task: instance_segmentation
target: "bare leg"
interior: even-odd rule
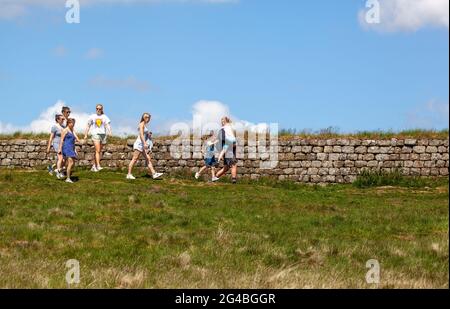
[[[231,171],[232,175],[232,179],[233,177],[234,179],[237,178],[237,165],[233,165]]]
[[[199,170],[198,175],[201,175],[207,168],[207,166],[204,166]]]
[[[215,176],[215,167],[211,167],[211,173],[213,179]]]
[[[95,152],[94,163],[93,165],[97,167],[100,167],[101,156],[102,150],[102,146],[101,142],[97,141],[94,141],[95,148]]]
[[[138,151],[134,151],[133,156],[128,168],[128,174],[131,175],[132,173],[133,168],[137,161],[140,155],[140,152]]]
[[[60,171],[63,164],[63,158],[62,154],[57,154],[57,167],[56,165],[57,171]]]
[[[223,176],[229,169],[229,167],[228,166],[224,166],[217,174],[216,177],[219,178]]]
[[[68,158],[67,161],[67,178],[70,179],[71,175],[72,168],[74,164],[74,162],[72,158]]]
[[[150,154],[144,152],[144,153],[146,160],[147,166],[152,175],[154,175],[156,172],[151,161],[151,158]]]

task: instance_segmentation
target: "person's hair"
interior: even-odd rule
[[[144,122],[146,120],[143,118],[146,118],[144,117],[148,115],[151,119],[151,114],[146,112],[142,114],[141,118],[140,123]]]
[[[69,118],[68,120],[67,118],[67,125],[69,125],[71,123],[75,124],[76,122],[77,121],[73,118]]]
[[[56,122],[62,117],[64,116],[61,114],[56,114],[55,116],[55,120]]]
[[[213,137],[215,136],[215,132],[214,130],[210,130],[209,132],[205,134],[202,138],[202,140],[208,140]]]
[[[96,106],[96,110],[100,105],[102,112],[103,115],[104,113],[104,106],[101,104],[97,104]]]
[[[64,106],[63,108],[62,106],[62,111],[60,112],[65,113],[66,111],[70,111],[70,108],[66,106]]]
[[[226,116],[221,119],[227,124],[228,124],[232,122],[230,118]]]

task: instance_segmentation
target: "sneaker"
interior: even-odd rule
[[[99,166],[96,168],[98,172],[104,169],[105,168],[103,168]]]
[[[237,183],[237,179],[235,178],[232,179],[232,184],[236,184]]]
[[[89,171],[94,172],[98,172],[98,170],[96,166],[92,166],[91,170]]]
[[[135,180],[136,179],[133,175],[129,174],[126,176],[127,181],[128,180]]]
[[[197,179],[197,181],[200,177],[200,175],[197,171],[197,173],[195,173],[195,179]]]
[[[153,179],[157,179],[163,175],[163,173],[157,173],[153,174]]]
[[[216,182],[220,180],[219,179],[218,177],[213,177],[212,180],[212,182]]]
[[[73,183],[73,181],[69,178],[68,178],[64,181],[67,183]]]
[[[53,172],[53,168],[50,164],[47,169],[48,169],[49,176],[50,174],[52,177],[54,170]]]

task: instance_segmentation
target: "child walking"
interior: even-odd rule
[[[212,181],[215,182],[219,180],[216,176],[215,173],[215,167],[217,163],[215,156],[216,150],[216,145],[218,142],[218,140],[216,136],[212,130],[208,136],[207,135],[207,140],[203,149],[204,160],[205,164],[195,175],[195,179],[199,179],[202,173],[208,169],[209,167],[211,170]]]
[[[67,169],[66,167],[67,173],[66,183],[74,183],[71,179],[71,172],[77,158],[77,154],[75,150],[75,142],[78,141],[79,143],[79,139],[74,131],[75,119],[69,118],[67,121],[67,127],[62,131],[61,138],[61,142],[59,146],[58,154],[62,154],[62,156],[66,159]]]

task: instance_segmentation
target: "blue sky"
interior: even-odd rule
[[[332,126],[343,132],[383,129],[399,130],[416,127],[441,129],[448,127],[449,73],[448,8],[446,14],[446,25],[427,23],[387,30],[365,28],[358,17],[366,2],[358,0],[337,1],[333,0],[242,0],[229,3],[207,3],[200,1],[162,1],[150,4],[132,0],[128,5],[112,0],[100,5],[93,0],[81,6],[81,24],[66,24],[64,1],[44,0],[42,5],[31,5],[24,0],[19,14],[8,13],[8,0],[0,0],[0,73],[0,131],[10,128],[25,128],[44,111],[61,99],[79,113],[93,112],[96,103],[102,102],[113,123],[132,127],[143,111],[150,111],[154,116],[154,125],[162,129],[169,122],[191,118],[193,105],[199,101],[218,101],[230,110],[234,117],[255,123],[276,121],[283,128],[311,129],[316,130]]]

